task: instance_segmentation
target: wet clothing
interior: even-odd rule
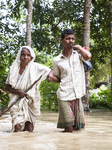
[[[47,76],[51,70],[47,67],[38,63],[34,62],[35,58],[35,54],[33,50],[29,47],[27,46],[23,46],[25,47],[21,47],[13,64],[10,69],[6,82],[6,84],[8,84],[12,86],[12,88],[17,89],[26,90],[41,76],[42,76],[40,80],[27,92],[27,97],[21,98],[20,99],[16,104],[11,107],[10,112],[12,119],[12,128],[13,132],[14,130],[15,125],[20,124],[22,127],[22,131],[24,128],[26,120],[27,121],[32,122],[34,127],[35,123],[36,116],[40,114],[40,94],[38,89],[41,82],[41,81],[45,80]],[[24,73],[23,71],[22,75],[19,75],[20,65],[20,57],[22,49],[22,48],[26,48],[30,51],[32,59],[25,68]],[[18,95],[14,94],[11,94],[10,99],[9,106],[15,101],[18,99]]]
[[[70,58],[65,57],[62,53],[55,57],[53,61],[53,70],[55,75],[60,78],[60,85],[57,91],[58,102],[59,106],[59,114],[58,123],[57,127],[60,128],[70,127],[73,126],[78,129],[81,128],[83,128],[85,124],[84,117],[84,113],[81,98],[82,97],[84,96],[86,92],[85,89],[85,74],[82,59],[83,61],[83,59],[82,55],[75,50],[73,50],[71,55]]]

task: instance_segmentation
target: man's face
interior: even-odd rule
[[[21,63],[23,63],[28,64],[32,59],[30,52],[28,49],[24,48],[21,52],[21,56],[20,57]]]
[[[69,34],[65,34],[65,35],[64,39],[61,39],[61,43],[62,43],[64,48],[72,49],[73,46],[75,42],[75,35],[73,34],[67,35]]]

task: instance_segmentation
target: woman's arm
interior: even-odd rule
[[[10,86],[12,85],[6,84],[5,86],[5,90],[13,94],[15,94],[19,95],[20,98],[22,98],[26,96],[28,95],[26,94],[25,91],[19,89],[15,89]]]

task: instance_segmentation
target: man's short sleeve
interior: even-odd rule
[[[82,55],[80,54],[79,53],[79,57],[83,62],[84,60],[84,59]]]
[[[82,55],[79,50],[77,50],[79,57],[80,60],[84,61],[84,59]]]
[[[60,77],[60,72],[58,66],[54,60],[53,61],[53,68],[54,74],[58,77]]]

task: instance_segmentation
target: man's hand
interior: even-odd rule
[[[72,47],[74,48],[72,49],[76,50],[80,50],[82,47],[80,45],[76,45]]]
[[[54,75],[53,71],[50,71],[50,72],[47,77],[47,81],[49,82],[53,81],[53,77]]]
[[[60,79],[57,77],[55,75],[53,71],[50,71],[50,72],[47,77],[47,82],[51,82],[52,81],[56,83],[60,83]]]

